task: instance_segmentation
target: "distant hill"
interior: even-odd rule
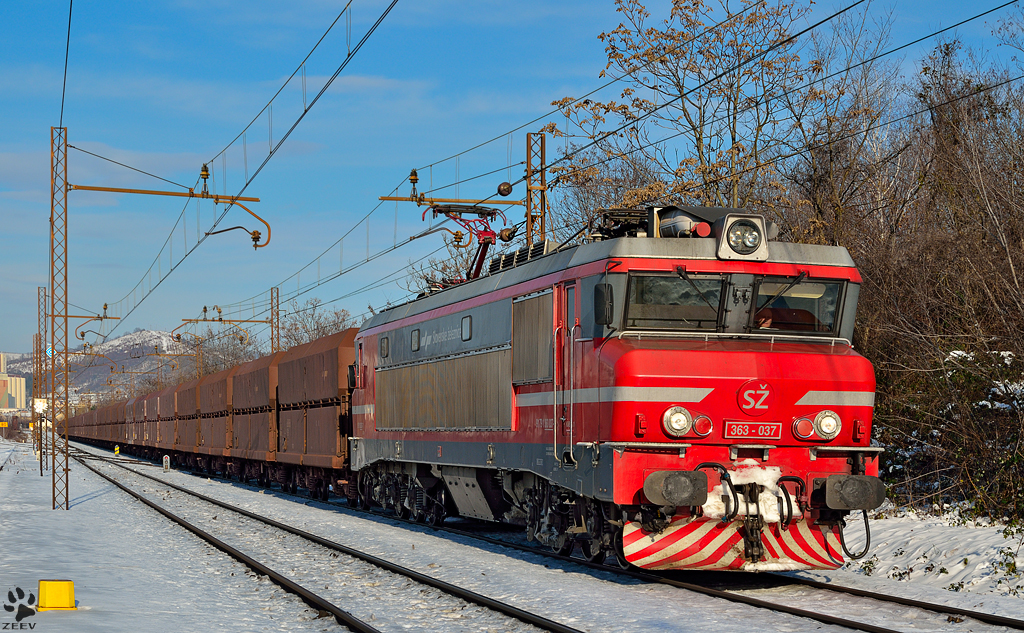
[[[122,364],[125,371],[140,372],[155,371],[159,360],[164,363],[166,375],[170,373],[168,366],[172,359],[144,355],[154,353],[154,347],[158,346],[161,353],[186,353],[191,352],[179,343],[174,342],[169,332],[141,330],[112,339],[89,350],[92,354],[101,354],[105,356],[93,356],[80,353],[72,356],[72,372],[71,377],[72,389],[77,389],[79,393],[103,393],[114,390],[107,381],[130,382],[131,374],[111,374],[112,360],[120,372]],[[8,373],[32,377],[32,359],[30,354],[8,354]],[[137,384],[151,376],[134,374]],[[187,358],[182,360],[183,366],[191,361]],[[83,347],[79,345],[74,351],[81,352]]]

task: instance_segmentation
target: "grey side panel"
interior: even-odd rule
[[[451,494],[452,499],[457,505],[460,516],[476,518],[492,521],[496,519],[484,494],[478,483],[475,469],[471,468],[444,466],[441,470],[446,485]]]
[[[376,395],[375,410],[377,429],[511,429],[512,396],[511,377],[511,351],[507,345],[496,351],[466,354],[435,361],[382,369],[376,372]]]
[[[602,444],[597,451],[590,445],[572,447],[576,463],[575,467],[560,468],[555,461],[551,444],[511,444],[464,441],[424,441],[350,438],[351,468],[358,471],[378,461],[436,464],[445,467],[469,467],[494,470],[508,470],[533,473],[580,494],[602,500],[611,501],[613,497],[613,448]]]
[[[502,300],[390,331],[381,335],[389,338],[389,356],[381,361],[381,368],[439,358],[476,350],[485,349],[508,344],[511,338],[511,300]],[[472,319],[472,337],[466,341],[462,341],[462,319],[468,316]],[[411,344],[413,330],[419,330],[419,349],[414,351]]]
[[[856,312],[859,296],[860,284],[848,283],[846,287],[846,296],[842,306],[843,313],[839,331],[839,336],[852,342],[854,333],[856,317]]]
[[[553,358],[552,354],[553,344],[553,293],[548,293],[513,303],[512,310],[514,332],[513,343],[513,365],[512,380],[516,383],[551,380],[553,373]]]

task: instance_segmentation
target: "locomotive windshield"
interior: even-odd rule
[[[810,332],[834,334],[838,326],[840,303],[844,281],[831,281],[809,280],[803,274],[797,277],[766,277],[755,283],[755,307],[753,311],[751,327],[753,331],[771,330]]]
[[[717,275],[691,275],[683,273],[679,275],[632,275],[629,282],[626,327],[639,329],[708,330],[718,330],[721,301],[723,295],[724,277]]]

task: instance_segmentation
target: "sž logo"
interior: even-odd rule
[[[4,610],[10,613],[15,613],[15,621],[19,623],[24,619],[35,615],[36,611],[35,604],[36,600],[35,596],[31,593],[26,594],[20,587],[16,587],[13,591],[9,590],[7,596],[8,600],[4,605]],[[5,623],[3,629],[10,630],[16,628],[24,628],[24,624],[19,627]],[[34,629],[34,623],[28,627]]]
[[[752,379],[744,383],[740,388],[737,395],[738,405],[743,412],[751,416],[759,416],[767,412],[771,409],[774,402],[774,391],[769,383],[765,381],[756,379]]]

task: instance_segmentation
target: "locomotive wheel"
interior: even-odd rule
[[[563,556],[570,556],[575,546],[575,540],[567,533],[557,535],[551,544],[551,548],[554,553]]]
[[[396,490],[395,499],[396,506],[395,507],[396,514],[400,519],[409,520],[412,515],[412,511],[408,504],[411,501],[415,502],[415,497],[410,498],[410,493],[412,493],[412,489],[404,478],[400,478],[396,484],[395,489]]]
[[[428,523],[432,526],[438,527],[443,524],[446,515],[445,504],[445,493],[443,487],[438,493],[437,498],[428,513]]]
[[[617,562],[622,569],[629,569],[633,566],[627,560],[624,553],[623,544],[623,531],[620,527],[616,532],[613,540],[615,557]]]
[[[581,542],[581,550],[585,559],[590,562],[596,564],[601,564],[605,561],[606,555],[601,542],[596,538],[590,538]]]
[[[363,510],[370,510],[372,493],[372,484],[369,479],[370,478],[363,476],[365,477],[361,477],[359,496],[359,507]]]
[[[396,487],[398,489],[393,497],[395,501],[395,512],[397,517],[403,520],[408,520],[411,516],[412,513],[406,505],[405,501],[400,493],[400,488]]]
[[[427,514],[425,504],[427,499],[425,491],[417,484],[414,484],[409,490],[410,499],[413,507],[411,512],[412,520],[418,523],[424,523],[427,519]]]

